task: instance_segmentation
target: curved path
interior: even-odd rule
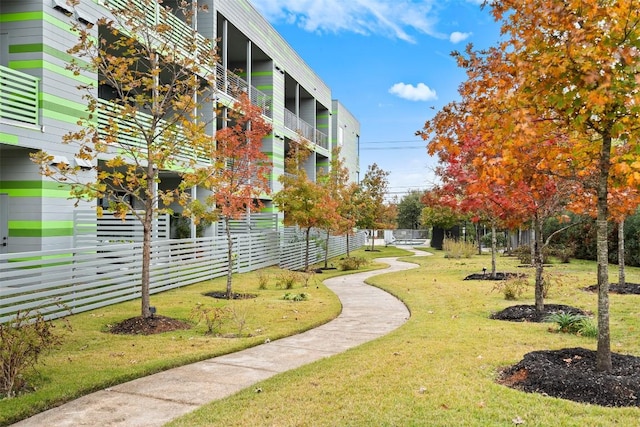
[[[254,384],[277,374],[341,352],[386,334],[402,325],[409,317],[409,312],[402,302],[386,292],[363,282],[372,276],[418,267],[414,264],[398,261],[394,258],[381,258],[377,260],[389,264],[389,268],[341,276],[325,280],[324,284],[337,294],[343,306],[342,312],[336,319],[309,331],[234,353],[175,368],[135,380],[87,395],[14,424],[21,427],[30,426],[160,426],[209,402],[226,397]]]

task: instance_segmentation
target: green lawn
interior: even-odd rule
[[[399,296],[410,308],[412,315],[407,323],[389,335],[341,354],[272,378],[259,384],[263,392],[257,395],[252,387],[229,398],[215,402],[174,422],[170,426],[220,425],[229,426],[369,426],[509,426],[519,419],[527,426],[592,426],[637,425],[640,413],[638,408],[607,408],[580,404],[535,394],[526,394],[494,383],[498,368],[518,362],[525,353],[535,350],[580,347],[595,349],[595,339],[549,332],[549,324],[515,323],[489,320],[490,314],[512,304],[533,304],[533,287],[529,288],[518,302],[506,301],[490,281],[462,281],[464,277],[490,265],[490,257],[486,255],[465,259],[447,259],[438,251],[434,256],[411,259],[421,265],[419,269],[374,277],[370,282]],[[555,264],[547,270],[561,280],[552,290],[547,302],[576,306],[595,313],[597,295],[581,291],[582,287],[596,283],[595,263],[574,261],[570,264]],[[640,355],[638,333],[640,312],[639,295],[611,295],[612,348],[617,352]],[[516,259],[499,257],[497,270],[532,273],[531,269],[518,268]],[[640,282],[640,270],[629,268],[627,274],[628,282]]]
[[[205,335],[206,325],[202,323],[192,329],[149,336],[131,336],[115,335],[105,332],[109,325],[140,314],[140,301],[132,301],[68,317],[70,332],[62,321],[56,321],[56,332],[64,335],[63,346],[44,358],[36,373],[29,373],[28,382],[36,391],[10,399],[0,399],[0,425],[6,425],[93,391],[173,367],[235,351],[263,343],[267,338],[273,340],[304,331],[329,321],[337,316],[341,309],[339,299],[322,284],[320,280],[343,273],[334,270],[312,276],[306,288],[300,279],[291,291],[277,286],[278,277],[284,272],[277,268],[269,268],[257,272],[235,275],[233,285],[234,292],[256,293],[258,298],[235,301],[218,300],[202,295],[210,291],[226,289],[226,277],[150,296],[160,315],[191,321],[192,312],[198,303],[208,308],[228,306],[247,320],[241,338]],[[381,248],[382,252],[375,252],[375,256],[400,256],[408,253],[394,248]],[[228,319],[221,333],[226,336],[238,332],[238,323]],[[293,302],[282,299],[286,293],[309,295],[306,301]],[[259,289],[259,274],[265,274],[269,279],[266,289]],[[360,270],[382,268],[382,264],[372,263]],[[372,258],[373,254],[357,250],[357,256]]]
[[[494,383],[498,368],[518,362],[527,351],[580,346],[595,350],[595,339],[548,332],[550,324],[525,324],[489,320],[490,313],[514,304],[533,304],[533,287],[529,287],[518,302],[506,301],[491,281],[462,281],[468,275],[490,265],[489,254],[466,259],[445,259],[441,251],[432,256],[410,258],[421,268],[372,278],[370,282],[400,297],[412,311],[409,321],[391,334],[341,354],[268,379],[258,386],[264,391],[257,395],[253,387],[221,401],[215,402],[170,424],[176,426],[212,425],[229,426],[343,426],[347,425],[404,426],[510,426],[518,416],[528,426],[590,426],[637,425],[640,413],[636,408],[600,408],[512,390]],[[241,338],[223,338],[204,335],[205,327],[154,336],[116,336],[103,332],[105,325],[139,314],[138,300],[70,317],[74,331],[66,333],[64,346],[46,358],[46,363],[30,381],[37,388],[36,392],[0,401],[0,425],[9,423],[88,392],[174,366],[219,355],[309,329],[334,318],[340,311],[339,301],[318,281],[340,272],[317,274],[307,289],[300,284],[290,291],[274,287],[278,269],[267,269],[271,279],[266,290],[259,290],[257,272],[234,276],[234,291],[258,293],[258,298],[234,302],[236,310],[247,313],[246,333],[254,335]],[[547,302],[571,305],[595,312],[597,296],[580,289],[596,282],[595,263],[574,260],[569,264],[555,264],[547,270],[562,280],[552,290]],[[617,352],[639,355],[640,295],[611,295],[612,348]],[[202,296],[203,292],[225,289],[224,277],[208,282],[152,296],[152,302],[160,314],[187,320],[195,304],[230,304]],[[380,252],[357,251],[355,255],[367,257],[403,256],[403,250],[379,247]],[[498,258],[498,271],[533,272],[518,266],[514,258]],[[295,302],[281,300],[286,292],[309,293],[309,301]],[[640,283],[640,269],[628,268],[627,281]],[[236,326],[229,324],[225,332],[233,332]],[[614,266],[611,279],[616,281]]]

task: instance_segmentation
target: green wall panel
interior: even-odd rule
[[[10,197],[39,197],[62,198],[66,199],[70,197],[70,186],[67,184],[63,184],[55,182],[45,181],[0,181],[0,192],[8,193]]]
[[[0,143],[8,144],[13,145],[18,145],[19,140],[18,136],[6,133],[0,132]]]
[[[10,221],[8,222],[9,234],[10,237],[48,237],[73,236],[74,232],[73,221]]]

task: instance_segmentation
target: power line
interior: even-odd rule
[[[415,139],[417,140],[401,140],[373,141],[360,141],[360,144],[384,144],[389,143],[387,144],[404,143],[411,143],[424,142],[424,141],[420,139]]]
[[[361,151],[382,150],[407,150],[422,149],[426,149],[426,146],[422,145],[423,146],[401,146],[379,147],[361,147],[360,149]]]

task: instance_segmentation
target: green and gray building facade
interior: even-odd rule
[[[106,14],[105,3],[142,8],[141,0],[81,0],[78,6],[70,7],[65,0],[0,0],[0,254],[66,248],[73,246],[77,210],[89,211],[98,201],[75,205],[68,187],[40,174],[39,167],[30,160],[30,154],[43,150],[52,156],[52,163],[64,162],[74,166],[87,167],[87,174],[94,173],[76,155],[73,145],[61,143],[64,135],[75,129],[79,117],[86,115],[86,104],[77,86],[98,83],[97,76],[75,75],[65,67],[73,59],[67,52],[77,41],[78,35],[70,29],[74,23],[90,26]],[[273,133],[263,140],[263,150],[272,160],[271,188],[273,193],[281,189],[277,178],[284,173],[284,162],[288,147],[302,136],[312,144],[314,150],[305,167],[310,177],[314,179],[319,171],[329,165],[333,147],[339,146],[352,180],[358,181],[359,122],[341,103],[333,99],[331,90],[247,0],[202,0],[197,4],[209,6],[207,13],[198,13],[192,23],[203,38],[217,42],[220,79],[233,79],[235,85],[243,85],[254,103],[263,107],[264,117],[273,125]],[[212,115],[234,102],[233,93],[226,90],[226,83],[221,81],[217,83],[218,95],[209,107]],[[172,15],[170,25],[178,30],[189,25],[176,15]],[[164,185],[176,185],[177,176],[166,170]],[[266,212],[277,210],[267,197],[264,202]],[[162,5],[172,7],[181,0],[165,0]],[[161,15],[150,10],[148,19],[157,19]],[[219,119],[212,127],[211,133],[221,124]]]

